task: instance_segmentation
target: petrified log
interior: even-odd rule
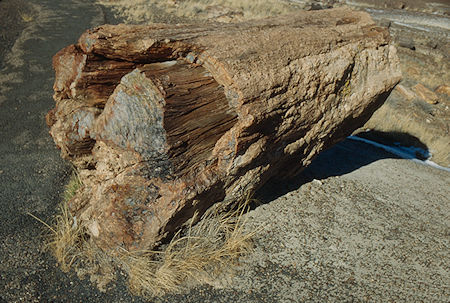
[[[377,27],[366,13],[341,8],[303,13],[235,24],[168,25],[158,24],[143,26],[121,25],[106,25],[85,32],[76,44],[65,48],[54,56],[56,107],[46,116],[52,135],[64,158],[70,160],[78,169],[83,186],[69,203],[72,213],[88,226],[89,232],[99,246],[106,250],[123,247],[129,250],[152,248],[168,234],[175,230],[197,210],[201,213],[218,201],[237,198],[260,187],[271,177],[285,178],[299,172],[321,151],[346,137],[363,124],[384,101],[401,77],[397,56],[386,29]]]

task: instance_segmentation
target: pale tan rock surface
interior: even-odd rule
[[[397,56],[386,29],[376,26],[367,13],[342,8],[310,12],[301,12],[287,16],[219,26],[215,24],[187,25],[102,26],[83,33],[77,45],[65,48],[54,57],[56,107],[46,116],[52,135],[64,158],[70,160],[79,170],[84,185],[71,202],[72,211],[88,228],[99,246],[106,250],[121,247],[130,250],[151,248],[176,229],[196,211],[202,212],[214,203],[226,199],[232,200],[257,189],[272,176],[288,177],[302,170],[318,153],[349,135],[368,120],[373,112],[382,104],[401,77]]]
[[[447,95],[449,98],[450,96],[450,86],[448,85],[441,85],[436,88],[435,92],[440,94]]]
[[[402,95],[404,98],[410,101],[414,99],[416,96],[410,89],[403,86],[403,85],[400,84],[396,86],[395,91]]]
[[[419,96],[426,102],[430,104],[437,104],[439,99],[437,95],[432,91],[420,83],[413,87],[417,94]]]
[[[388,98],[379,113],[375,113],[368,123],[361,129],[365,132],[368,128],[373,130],[372,140],[386,144],[400,144],[407,147],[413,146],[427,149],[435,162],[443,166],[450,167],[450,110],[450,96],[446,94],[439,95],[438,103],[431,104],[415,94],[411,95],[408,91],[414,91],[413,86],[420,84],[434,91],[439,87],[448,86],[450,82],[449,52],[450,4],[447,0],[286,0],[249,0],[244,2],[228,0],[188,0],[178,1],[176,6],[170,6],[163,0],[100,1],[101,3],[113,9],[116,15],[130,23],[147,24],[153,22],[181,23],[190,20],[197,22],[208,20],[223,22],[235,22],[256,19],[266,16],[275,16],[298,10],[316,10],[346,5],[352,8],[368,12],[377,24],[388,27],[394,44],[397,48],[403,77],[401,84],[407,91],[397,91]],[[394,141],[386,140],[385,137],[394,138]],[[222,16],[216,13],[222,10]]]

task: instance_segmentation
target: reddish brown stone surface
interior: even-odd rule
[[[78,169],[83,186],[70,202],[71,211],[87,228],[99,246],[108,251],[121,247],[128,250],[152,248],[167,235],[174,231],[196,211],[202,212],[218,201],[235,199],[260,187],[271,177],[285,178],[302,170],[319,152],[344,138],[363,125],[383,102],[400,79],[399,62],[386,29],[377,27],[366,13],[341,8],[311,12],[301,12],[286,16],[233,24],[170,25],[158,24],[143,26],[119,25],[98,27],[83,34],[78,43],[62,50],[54,57],[56,107],[46,116],[52,135],[64,158],[70,160]]]

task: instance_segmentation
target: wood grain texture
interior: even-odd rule
[[[386,29],[377,27],[366,13],[340,8],[328,10],[307,12],[256,21],[231,24],[152,25],[146,26],[120,25],[106,25],[84,32],[77,44],[61,50],[54,58],[56,107],[46,116],[52,135],[63,156],[79,168],[84,185],[70,202],[72,212],[94,230],[92,237],[104,250],[114,250],[118,245],[129,250],[152,248],[189,218],[196,211],[202,212],[218,201],[235,199],[260,187],[271,177],[286,178],[301,171],[318,153],[346,137],[363,124],[384,101],[401,77],[397,55]]]

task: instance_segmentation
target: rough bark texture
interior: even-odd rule
[[[82,35],[77,44],[64,48],[54,58],[56,107],[46,116],[52,135],[63,156],[78,168],[84,185],[69,204],[78,220],[86,223],[92,236],[103,249],[112,250],[120,246],[129,250],[152,248],[168,234],[174,231],[196,211],[202,212],[216,202],[226,199],[234,199],[261,186],[271,177],[285,178],[300,171],[321,151],[346,137],[363,124],[382,103],[400,79],[399,63],[386,29],[377,27],[366,13],[340,9],[296,13],[292,15],[236,24],[169,25],[157,24],[148,26],[106,25],[88,31]]]

